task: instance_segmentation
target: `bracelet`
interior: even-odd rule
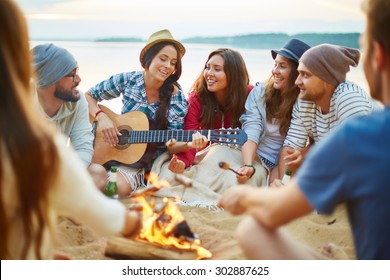
[[[97,117],[100,113],[104,113],[104,111],[100,109],[101,110],[98,110],[95,114],[95,120]]]
[[[253,164],[245,164],[241,167],[249,167],[253,168],[253,172],[254,171],[249,178],[252,178],[256,171],[256,170]]]

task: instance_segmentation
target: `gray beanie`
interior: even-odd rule
[[[311,48],[303,54],[300,60],[310,71],[324,81],[328,83],[336,86],[346,80],[346,75],[349,71],[351,66],[357,66],[359,62],[360,54],[359,50],[351,48],[328,44],[323,44]]]
[[[62,78],[67,75],[76,67],[77,63],[73,56],[65,49],[54,45],[50,43],[51,44],[43,44],[35,46],[32,50],[33,60],[33,67],[36,74],[36,87],[48,87],[52,85]]]

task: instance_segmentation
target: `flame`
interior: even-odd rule
[[[185,220],[177,205],[171,200],[165,197],[163,199],[161,203],[156,203],[155,198],[146,199],[146,195],[139,195],[134,197],[134,200],[142,206],[143,218],[143,224],[142,229],[137,238],[164,246],[171,246],[180,249],[196,251],[197,253],[197,259],[202,259],[209,258],[212,256],[211,252],[201,246],[201,241],[197,238],[182,238],[174,236],[173,232],[176,226]],[[163,187],[169,186],[169,183],[165,180],[158,181],[158,178],[156,174],[151,172],[149,176],[148,181],[152,183],[156,189]]]

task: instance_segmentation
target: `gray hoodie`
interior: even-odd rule
[[[35,96],[35,102],[41,114],[49,121],[55,124],[58,130],[68,138],[77,154],[84,163],[86,167],[90,165],[93,154],[93,141],[94,137],[92,131],[92,127],[89,121],[89,116],[88,105],[84,94],[80,92],[80,100],[77,102],[64,102],[55,116],[49,117],[43,110],[39,103],[37,93]]]

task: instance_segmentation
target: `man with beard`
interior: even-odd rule
[[[247,186],[230,188],[223,194],[219,205],[234,214],[240,214],[246,212],[250,214],[239,226],[237,234],[239,242],[248,258],[259,259],[306,259],[323,257],[310,248],[297,241],[279,227],[297,218],[310,213],[315,209],[327,214],[331,213],[339,203],[345,203],[352,229],[357,259],[390,259],[390,225],[388,221],[390,214],[390,190],[388,184],[390,180],[390,47],[390,2],[386,0],[365,0],[363,7],[367,20],[366,30],[360,44],[365,54],[363,66],[372,96],[385,104],[385,110],[365,116],[360,116],[344,123],[325,139],[313,147],[295,177],[283,188],[254,188]]]
[[[307,145],[309,138],[311,143],[318,143],[343,122],[348,119],[362,115],[366,115],[374,111],[378,111],[382,109],[380,105],[371,98],[363,89],[353,82],[346,80],[346,75],[349,71],[351,66],[357,67],[360,57],[360,52],[356,49],[335,45],[327,44],[324,44],[313,47],[305,52],[300,59],[298,69],[299,75],[295,82],[300,90],[299,97],[296,102],[293,109],[291,123],[279,157],[278,170],[278,177],[281,178],[287,169],[291,169],[294,173],[303,161],[303,157],[309,149]],[[280,186],[280,180],[275,180],[272,185]]]
[[[32,50],[33,60],[33,66],[35,73],[36,97],[35,99],[38,107],[42,114],[49,121],[54,123],[60,132],[70,139],[71,144],[89,171],[99,189],[104,188],[107,183],[107,173],[103,166],[96,164],[91,164],[91,160],[93,155],[93,138],[92,127],[89,120],[88,106],[84,94],[81,95],[77,87],[81,81],[78,71],[77,63],[73,56],[65,49],[51,44],[43,44],[35,46]]]

